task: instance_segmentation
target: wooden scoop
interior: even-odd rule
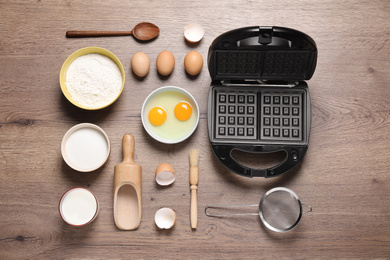
[[[117,36],[130,36],[132,35],[137,39],[141,41],[147,41],[153,39],[158,36],[159,32],[159,28],[155,25],[151,23],[145,22],[143,22],[138,24],[134,27],[132,31],[67,31],[66,33],[66,37],[69,38],[90,37],[94,37]]]
[[[141,219],[141,202],[142,180],[142,167],[134,162],[134,149],[135,143],[133,135],[129,134],[125,134],[122,139],[123,153],[123,161],[114,167],[114,218],[116,226],[120,229],[125,230],[134,230],[139,226]]]

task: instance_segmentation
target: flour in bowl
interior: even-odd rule
[[[100,54],[87,54],[79,57],[72,62],[68,69],[66,77],[66,87],[73,100],[82,106],[90,109],[106,106],[115,100],[121,91],[122,85],[122,78],[120,70],[116,63],[108,57]]]

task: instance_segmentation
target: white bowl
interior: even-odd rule
[[[153,138],[161,143],[172,144],[178,143],[183,141],[190,137],[196,129],[199,121],[199,108],[197,103],[194,97],[187,91],[181,88],[173,86],[165,86],[157,89],[148,95],[143,104],[141,112],[141,118],[143,126],[148,134]],[[156,95],[160,97],[162,93],[168,93],[167,95],[172,92],[172,100],[170,100],[170,103],[159,104],[157,105],[162,106],[167,109],[167,121],[162,125],[157,127],[152,125],[149,121],[148,116],[152,100],[154,104]],[[185,99],[180,101],[186,101],[191,105],[192,111],[191,118],[185,122],[181,122],[177,119],[173,117],[175,117],[173,113],[173,109],[177,102],[179,96]],[[172,131],[180,129],[183,126],[186,130],[181,132],[175,136],[168,136],[173,133]],[[168,116],[173,118],[168,120]]]
[[[96,125],[88,123],[83,123],[74,126],[67,131],[62,140],[61,149],[62,156],[65,162],[73,169],[82,172],[90,172],[99,168],[104,165],[108,158],[110,153],[110,143],[107,135],[101,128]]]

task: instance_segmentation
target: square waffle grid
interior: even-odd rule
[[[293,77],[305,77],[309,65],[310,52],[294,51],[270,51],[266,52],[252,51],[243,51],[245,50],[233,51],[231,50],[225,51],[220,50],[216,52],[217,75],[221,77],[232,76],[238,76],[247,78],[266,77],[277,77],[281,78],[286,77],[290,78]]]
[[[303,137],[302,128],[303,130],[303,92],[299,91],[289,92],[280,92],[260,90],[258,91],[241,91],[217,90],[215,93],[216,106],[215,113],[215,138],[219,139],[242,140],[286,141],[301,141]]]
[[[258,98],[256,92],[219,92],[218,90],[216,97],[216,138],[246,139],[255,140],[258,138],[258,122],[257,118],[258,112]]]
[[[292,51],[276,51],[274,52],[269,52],[265,53],[263,73],[261,74],[264,76],[275,76],[282,77],[284,76],[305,77],[309,62],[308,63],[310,53],[306,52]]]
[[[293,140],[295,141],[302,140],[302,122],[303,118],[302,115],[303,111],[302,100],[302,93],[285,93],[263,92],[262,95],[262,101],[260,107],[261,111],[261,115],[260,119],[262,124],[260,138],[264,140]]]
[[[260,75],[260,65],[261,53],[254,51],[217,51],[217,70],[219,75],[239,75],[247,77],[255,77]]]

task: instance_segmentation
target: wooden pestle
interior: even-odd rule
[[[141,194],[142,190],[142,167],[134,162],[134,151],[135,141],[133,135],[129,134],[125,134],[122,139],[123,153],[123,161],[115,166],[114,171],[114,220],[117,227],[123,230],[134,230],[139,226],[141,219],[141,212],[142,198]]]

